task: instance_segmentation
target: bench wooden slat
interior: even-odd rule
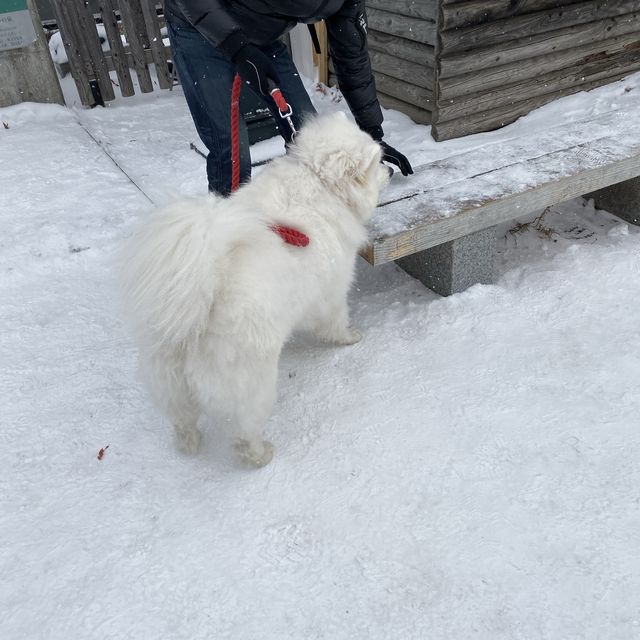
[[[408,179],[397,177],[382,193],[380,201],[381,207],[396,201],[417,195],[434,187],[443,187],[471,179],[482,173],[487,173],[513,165],[517,162],[524,162],[548,153],[569,148],[575,145],[599,139],[610,131],[611,127],[623,122],[628,118],[628,113],[618,110],[608,110],[595,116],[554,127],[549,127],[535,135],[514,136],[505,140],[491,141],[473,148],[468,151],[446,157],[414,168],[416,175]],[[374,220],[374,230],[378,233],[389,233],[390,228],[380,216]]]
[[[625,111],[613,111],[592,120],[550,130],[539,136],[530,136],[491,145],[433,163],[419,170],[413,182],[437,185],[433,188],[395,190],[384,194],[382,198],[393,201],[381,205],[372,223],[373,243],[362,253],[371,264],[382,264],[455,239],[508,220],[640,175],[640,125]],[[616,123],[626,122],[626,129],[618,127],[625,134],[613,135]],[[495,157],[504,157],[508,161],[502,166],[496,166]]]

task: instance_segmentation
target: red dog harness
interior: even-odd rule
[[[271,225],[271,230],[278,234],[283,239],[285,243],[299,247],[305,247],[309,245],[310,240],[307,235],[295,229],[279,225]]]

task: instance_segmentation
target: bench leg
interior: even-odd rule
[[[495,242],[495,227],[486,229],[400,259],[395,261],[401,268],[440,295],[446,296],[460,292],[475,284],[491,284],[493,280],[493,262]]]
[[[596,207],[611,213],[631,224],[640,225],[640,178],[635,178],[611,186],[589,194],[585,197],[590,197],[594,199]]]

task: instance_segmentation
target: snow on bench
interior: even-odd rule
[[[634,224],[640,224],[640,109],[611,110],[588,119],[550,128],[536,136],[517,137],[481,147],[418,167],[410,180],[393,181],[382,196],[378,211],[371,224],[372,243],[362,254],[373,266],[395,260],[405,270],[442,295],[458,292],[473,284],[492,282],[493,249],[495,241],[495,225],[587,193],[596,197],[596,204]]]

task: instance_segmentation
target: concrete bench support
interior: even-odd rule
[[[493,280],[493,264],[495,241],[495,227],[491,227],[399,259],[396,262],[401,268],[440,295],[446,296],[460,292],[475,284],[491,284]]]
[[[631,224],[640,225],[640,176],[605,188],[589,194],[587,197],[593,198],[595,202],[595,206],[599,209],[605,210],[613,214]]]

